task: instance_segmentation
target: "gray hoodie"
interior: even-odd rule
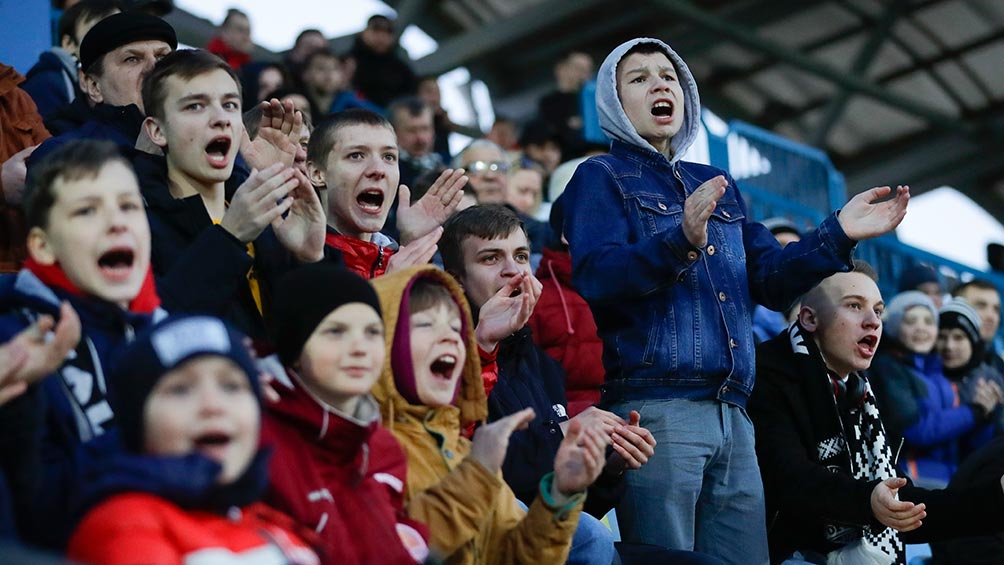
[[[618,64],[629,49],[640,43],[653,43],[660,47],[674,65],[684,94],[684,122],[678,133],[670,141],[668,158],[674,164],[698,136],[700,125],[700,102],[696,82],[684,61],[669,45],[657,39],[649,38],[636,38],[621,44],[608,55],[600,67],[597,80],[597,106],[600,127],[611,138],[645,149],[657,152],[656,148],[638,134],[626,114],[617,93],[616,74]]]

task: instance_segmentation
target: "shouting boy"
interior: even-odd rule
[[[899,187],[890,201],[874,203],[892,192],[888,187],[874,188],[853,198],[838,215],[829,216],[816,231],[782,250],[765,227],[748,219],[745,204],[730,176],[720,169],[679,160],[699,132],[700,105],[695,82],[684,61],[664,42],[644,37],[621,44],[605,59],[597,78],[597,102],[601,127],[614,140],[609,155],[594,157],[580,165],[568,186],[565,230],[573,261],[573,283],[592,308],[604,349],[606,380],[603,401],[622,417],[635,409],[660,446],[650,463],[628,476],[628,491],[617,512],[624,540],[706,552],[731,563],[764,563],[768,560],[763,496],[753,443],[753,429],[744,408],[754,381],[754,343],[751,326],[752,301],[780,311],[822,278],[848,268],[855,241],[884,234],[896,227],[906,213],[908,187]]]

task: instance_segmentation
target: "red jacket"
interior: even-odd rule
[[[251,61],[251,55],[237,50],[229,46],[219,35],[212,38],[206,47],[206,50],[218,56],[228,63],[227,64],[237,71],[245,64]]]
[[[75,561],[99,565],[175,565],[205,563],[299,565],[313,565],[320,562],[313,550],[290,532],[294,529],[288,518],[260,503],[234,510],[229,517],[202,511],[187,511],[166,500],[147,493],[132,492],[111,497],[88,512],[70,541],[68,556]]]
[[[428,529],[422,524],[407,518],[403,510],[403,489],[406,484],[406,461],[404,452],[391,434],[379,424],[379,407],[367,396],[356,415],[366,414],[364,422],[347,418],[329,408],[325,408],[298,384],[290,389],[278,383],[275,388],[282,400],[271,406],[263,419],[262,444],[274,448],[270,469],[270,488],[265,501],[317,532],[323,544],[322,561],[327,564],[413,564],[424,560],[428,553]]]
[[[568,253],[544,248],[541,262],[536,275],[544,287],[528,324],[531,328],[534,341],[562,366],[566,375],[565,387],[568,401],[568,416],[573,417],[583,410],[599,401],[605,373],[602,361],[602,342],[597,334],[597,328],[588,304],[571,286],[571,259]]]
[[[393,245],[380,245],[376,243],[365,241],[333,232],[329,229],[326,235],[326,245],[341,251],[347,268],[352,271],[367,279],[372,279],[384,274],[390,257],[397,251]],[[382,238],[386,244],[393,242],[381,234],[373,234]]]

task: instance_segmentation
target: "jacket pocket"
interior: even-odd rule
[[[631,200],[637,219],[637,225],[641,226],[641,236],[654,236],[680,225],[682,221],[683,208],[680,203],[675,202],[663,195],[647,193],[635,193],[626,196]]]

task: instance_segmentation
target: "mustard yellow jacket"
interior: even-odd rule
[[[552,475],[542,481],[540,494],[525,513],[500,474],[491,474],[480,463],[467,459],[471,442],[460,435],[462,427],[486,420],[487,409],[470,309],[460,286],[449,274],[428,264],[389,274],[372,281],[380,298],[386,333],[387,363],[373,393],[381,407],[384,424],[400,442],[407,455],[408,471],[405,496],[408,515],[430,526],[430,546],[435,554],[450,564],[560,564],[566,561],[585,495],[576,495],[568,505],[559,508],[548,502]],[[391,349],[405,291],[413,280],[423,277],[438,280],[449,289],[463,313],[467,351],[459,393],[454,406],[436,407],[412,405],[397,392],[391,370]]]

